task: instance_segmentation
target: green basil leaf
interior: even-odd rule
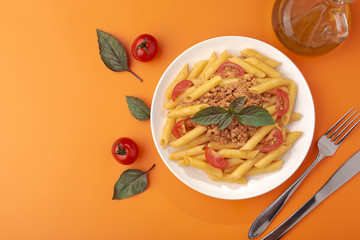
[[[148,171],[144,172],[140,170],[136,169],[129,169],[123,172],[118,180],[115,185],[114,189],[113,200],[117,199],[118,200],[122,199],[127,198],[140,193],[144,191],[148,186],[148,182],[147,173],[156,165],[154,164]]]
[[[246,97],[244,95],[243,97],[239,97],[235,99],[230,103],[229,108],[229,112],[232,113],[238,114],[243,108],[244,106]]]
[[[228,113],[224,114],[223,116],[218,123],[218,129],[221,130],[227,128],[232,121],[233,120],[231,115]]]
[[[218,124],[220,120],[224,117],[224,115],[228,114],[228,113],[225,108],[212,106],[213,107],[208,107],[203,109],[199,111],[193,116],[191,120],[196,123],[202,124],[205,125]]]
[[[117,72],[126,71],[130,72],[142,82],[143,80],[137,75],[128,68],[128,61],[126,51],[121,42],[111,35],[98,29],[97,30],[98,42],[100,51],[100,55],[102,60],[107,67],[113,71]]]
[[[114,37],[112,35],[97,29],[98,42],[99,44],[100,54],[101,58],[106,66],[110,69],[117,72],[124,71],[129,71],[128,67],[127,56],[125,49],[121,43]]]
[[[128,107],[132,115],[137,119],[141,121],[144,121],[149,119],[150,117],[150,110],[148,106],[140,99],[136,97],[128,96],[126,96],[126,100],[128,105]]]
[[[240,122],[240,123],[252,126],[262,126],[275,124],[275,123],[270,114],[267,110],[259,106],[247,106],[240,111],[240,113],[236,114],[236,116]]]

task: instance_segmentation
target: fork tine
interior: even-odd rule
[[[359,123],[360,121],[359,119],[350,129],[336,144],[336,145],[340,145],[350,133]]]
[[[344,126],[344,129],[334,138],[333,142],[334,142],[342,135],[344,131],[346,131],[349,126],[357,119],[360,114],[359,114],[354,118],[353,119],[345,128]],[[348,121],[350,119],[349,117]]]
[[[337,134],[338,131],[347,123],[358,110],[357,110],[351,114],[337,129],[328,137],[331,138],[336,134]]]
[[[342,117],[341,116],[341,120],[340,118],[328,131],[323,135],[328,135],[342,120],[355,108],[353,107]]]

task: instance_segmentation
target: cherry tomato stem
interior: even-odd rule
[[[156,56],[158,49],[158,43],[157,41],[152,35],[148,34],[142,34],[135,39],[132,45],[132,54],[136,60],[143,62],[147,62],[151,60]]]

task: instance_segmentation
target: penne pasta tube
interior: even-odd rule
[[[221,142],[212,141],[210,143],[209,141],[208,147],[209,147],[215,150],[224,149],[229,149],[238,148],[238,144],[233,142],[226,143],[224,144],[219,143]]]
[[[193,156],[205,153],[206,152],[202,149],[206,146],[204,145],[200,145],[192,148],[180,150],[173,152],[169,154],[169,159],[172,160],[179,160],[184,159],[185,156]]]
[[[266,109],[269,113],[270,115],[274,115],[276,112],[276,105],[273,105],[266,108]]]
[[[276,88],[272,88],[274,89],[271,89],[265,92],[273,95],[276,95]],[[277,87],[279,88],[284,91],[284,92],[288,94],[289,92],[288,88],[284,86],[279,86],[281,87]]]
[[[223,87],[224,86],[235,83],[239,82],[241,79],[239,78],[228,78],[226,79],[222,79],[222,80],[219,84],[219,86]]]
[[[238,158],[228,158],[230,159],[226,159],[229,163],[228,167],[230,167],[234,166],[239,165],[245,161],[245,160]]]
[[[275,68],[281,64],[281,63],[277,61],[267,57],[258,52],[253,49],[247,49],[240,51],[240,53],[248,57],[254,57],[260,60],[273,68]]]
[[[291,115],[293,111],[294,106],[297,93],[297,88],[296,84],[292,82],[289,87],[289,92],[288,96],[289,100],[289,107],[287,112],[282,116],[281,115],[281,119],[284,125],[288,124],[290,120]]]
[[[244,175],[246,177],[261,174],[271,172],[280,169],[283,163],[281,160],[278,160],[271,162],[269,165],[263,168],[259,168],[253,167]]]
[[[249,91],[258,94],[260,94],[274,88],[276,88],[280,86],[289,85],[292,83],[292,80],[291,80],[287,78],[274,78],[270,80],[269,80],[249,88]]]
[[[198,78],[194,79],[192,79],[192,80],[194,84],[194,86],[198,87],[199,86],[203,84],[204,82],[202,79]]]
[[[206,93],[211,89],[215,87],[221,82],[222,78],[220,76],[216,76],[207,81],[201,85],[185,97],[184,101],[187,102],[191,102],[195,100],[200,97]]]
[[[172,93],[175,86],[180,82],[186,79],[189,74],[189,71],[188,64],[185,64],[185,66],[183,68],[170,85],[169,85],[165,91],[165,96],[168,101],[171,99]]]
[[[207,128],[203,126],[198,126],[193,129],[174,141],[169,143],[169,147],[170,146],[174,148],[179,148],[185,145],[196,138],[202,134],[206,131],[207,131]]]
[[[283,74],[279,72],[270,66],[258,59],[254,57],[250,57],[245,59],[244,60],[244,61],[252,65],[256,68],[264,72],[265,74],[271,78],[277,78],[282,76]]]
[[[240,150],[253,150],[258,143],[276,126],[274,125],[266,125],[268,126],[263,126],[260,128],[258,130],[246,143]]]
[[[231,166],[224,169],[223,170],[224,175],[227,174],[229,174],[233,172],[240,164],[232,166]]]
[[[297,121],[301,118],[301,114],[296,112],[292,112],[291,116],[290,117],[289,123],[292,122]]]
[[[169,142],[170,137],[172,132],[172,129],[175,123],[175,119],[173,118],[167,118],[166,122],[161,135],[160,140],[160,145],[164,148],[166,148]]]
[[[255,167],[259,168],[263,168],[267,166],[273,161],[282,157],[282,155],[291,147],[286,145],[281,145],[281,146],[274,150],[268,153],[261,159],[255,164]]]
[[[216,71],[220,66],[222,64],[226,61],[228,57],[228,53],[226,49],[212,64],[205,69],[204,74],[204,80],[208,80],[212,74],[216,72]]]
[[[203,170],[206,172],[218,177],[222,177],[223,175],[223,173],[221,169],[213,167],[213,166],[206,162],[201,160],[196,159],[192,157],[187,156],[183,159],[188,163],[189,166],[195,167],[199,169]]]
[[[250,73],[254,75],[254,76],[258,78],[262,78],[266,76],[266,74],[262,71],[257,68],[246,62],[240,58],[239,57],[235,57],[233,58],[229,58],[229,61],[238,65],[242,67],[246,73]]]
[[[199,78],[202,78],[200,79],[205,80],[205,71],[208,67],[212,65],[212,64],[217,58],[215,51],[214,53],[213,51],[207,63],[202,71],[201,73],[200,71]]]
[[[206,157],[205,154],[201,154],[193,156],[193,158],[204,161],[206,161]]]
[[[249,159],[248,159],[243,163],[229,175],[226,177],[229,179],[239,179],[243,177],[254,165],[255,164],[266,154],[262,153],[259,153],[256,157]]]
[[[219,155],[225,158],[238,158],[245,159],[254,158],[259,152],[259,150],[247,150],[229,149],[222,149],[218,151],[218,153]]]
[[[186,78],[191,80],[197,78],[206,65],[208,61],[209,60],[204,60],[196,62],[190,72],[188,77]]]
[[[289,132],[286,137],[286,139],[284,145],[290,146],[291,147],[296,140],[302,135],[302,132],[298,131],[292,131],[294,132]]]
[[[184,146],[187,148],[191,148],[195,146],[203,144],[210,141],[213,138],[208,136],[207,136],[205,132],[204,134],[203,134],[197,138],[196,138]]]
[[[187,116],[194,115],[199,111],[209,106],[206,104],[198,104],[200,105],[195,105],[181,108],[170,111],[167,116],[170,118],[175,118]]]
[[[225,175],[222,177],[216,176],[210,173],[208,173],[209,178],[214,181],[221,181],[233,183],[243,184],[247,184],[247,182],[245,178],[235,179],[230,179],[225,176],[227,175]]]

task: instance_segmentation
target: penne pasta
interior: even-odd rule
[[[186,156],[184,159],[185,161],[188,165],[189,166],[195,167],[213,175],[217,177],[222,177],[223,175],[223,171],[222,173],[221,169],[213,167],[213,166],[208,163],[198,159],[196,159],[192,157]]]
[[[277,159],[280,159],[283,154],[290,148],[297,138],[298,139],[301,135],[303,133],[299,132],[291,132],[286,136],[286,140],[285,143],[278,148],[272,151],[267,154],[258,162],[254,165],[258,168],[263,168],[270,164],[273,161]]]
[[[202,134],[207,130],[207,128],[202,126],[198,126],[196,127],[181,137],[170,143],[168,145],[174,148],[178,148],[182,147],[196,138]]]
[[[225,158],[238,158],[245,159],[254,158],[259,152],[259,150],[249,150],[251,151],[246,150],[228,149],[222,149],[218,151],[218,153],[219,155]]]
[[[239,149],[241,150],[253,150],[258,143],[274,128],[275,128],[275,125],[268,125],[260,128],[247,142],[244,146]]]
[[[267,75],[264,72],[257,68],[246,62],[240,58],[239,57],[235,57],[233,58],[229,58],[229,61],[238,65],[242,67],[246,73],[254,74],[255,77],[259,78],[263,78]]]
[[[281,168],[281,167],[283,163],[281,160],[277,160],[279,161],[274,161],[270,163],[270,164],[263,168],[259,168],[253,167],[244,175],[246,177],[256,175],[262,174],[275,171]]]
[[[279,72],[270,66],[258,59],[254,57],[250,57],[245,59],[244,60],[244,61],[250,64],[256,68],[262,71],[268,76],[271,78],[277,78],[282,76],[283,74]]]
[[[211,141],[213,142],[209,142],[208,147],[209,147],[215,150],[224,149],[229,149],[238,148],[238,144],[233,142],[226,143],[224,144],[219,143],[221,142]]]
[[[202,71],[206,65],[208,61],[206,60],[201,60],[203,61],[198,61],[191,70],[188,77],[187,78],[187,79],[192,80],[192,79],[196,79]]]
[[[167,88],[165,91],[165,96],[168,101],[171,99],[172,93],[175,86],[180,82],[186,79],[189,74],[189,69],[188,64],[185,64],[185,66],[183,68],[173,81]]]
[[[243,177],[254,165],[255,164],[266,154],[263,153],[259,153],[256,157],[248,159],[237,168],[229,175],[226,177],[229,179],[239,179]]]
[[[165,90],[165,103],[162,107],[167,110],[167,118],[160,137],[160,145],[164,148],[170,147],[169,160],[174,160],[182,167],[194,167],[205,172],[211,180],[240,184],[246,184],[249,177],[264,173],[273,172],[281,167],[283,163],[280,159],[293,145],[296,140],[301,136],[303,132],[287,130],[286,125],[301,118],[301,114],[294,111],[297,87],[294,81],[285,77],[276,68],[281,63],[262,54],[253,49],[245,49],[240,52],[243,56],[236,56],[225,50],[218,56],[213,51],[208,59],[198,60],[190,70],[187,63]],[[184,89],[181,94],[173,97],[173,90],[176,85],[183,80],[191,80],[193,85]],[[208,107],[214,107],[208,111],[203,111],[203,116],[198,115],[200,120],[192,122],[190,118],[201,110]],[[246,106],[250,106],[253,102],[264,109],[254,108],[248,108],[241,117],[237,116]],[[271,116],[275,123],[257,118],[265,115],[269,120]],[[178,121],[183,121],[184,129],[178,130]],[[252,121],[252,114],[258,114]],[[260,125],[263,120],[264,126],[254,127]],[[240,97],[246,97],[245,103]],[[246,125],[243,119],[247,118]],[[233,100],[238,98],[237,103]],[[248,124],[253,127],[246,126]]]
[[[281,117],[282,123],[285,125],[289,123],[290,119],[294,106],[297,93],[297,85],[296,87],[295,83],[291,83],[289,87],[289,92],[288,96],[289,100],[289,107],[287,112],[282,116]]]
[[[211,137],[206,135],[206,133],[203,134],[197,138],[196,138],[184,146],[187,148],[190,148],[195,146],[203,144],[210,141],[212,139]]]
[[[223,79],[219,76],[218,76],[213,77],[213,78],[201,85],[185,97],[184,101],[189,102],[191,102],[197,99],[206,93],[211,89],[218,85],[222,80]]]
[[[164,148],[168,147],[167,146],[171,135],[172,129],[175,123],[175,119],[173,118],[167,118],[167,120],[163,129],[162,134],[160,138],[160,145]]]
[[[292,81],[290,79],[286,78],[274,78],[269,80],[249,88],[249,91],[254,92],[252,93],[260,94],[269,90],[276,88],[280,86],[288,85],[292,84]]]
[[[168,117],[171,118],[177,118],[192,115],[194,115],[199,111],[209,106],[205,104],[201,104],[199,105],[195,105],[187,107],[185,107],[173,110],[168,113]]]
[[[215,73],[215,72],[220,66],[222,64],[227,60],[228,56],[228,52],[226,50],[215,60],[214,60],[212,64],[205,69],[204,74],[204,80],[208,80],[213,73]]]
[[[258,52],[253,49],[246,49],[241,51],[240,52],[240,53],[248,57],[254,57],[260,60],[273,68],[275,68],[281,64],[281,63],[265,56]]]
[[[206,152],[202,149],[206,146],[204,145],[200,145],[192,148],[186,149],[181,150],[173,152],[169,154],[169,159],[172,160],[179,160],[184,159],[185,156],[193,156],[205,153]]]

